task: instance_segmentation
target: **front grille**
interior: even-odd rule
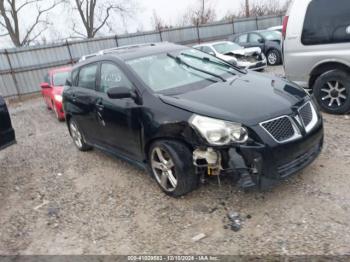
[[[285,164],[278,166],[277,171],[280,177],[284,178],[294,173],[303,168],[313,161],[318,155],[319,154],[321,149],[321,145],[317,144],[319,145],[317,145],[313,147],[305,153],[304,153],[297,157],[293,160]]]
[[[292,138],[296,135],[295,132],[295,128],[294,130],[293,125],[290,118],[286,116],[279,118],[262,123],[261,125],[273,138],[279,142],[283,142],[288,140]]]
[[[313,118],[313,114],[310,101],[307,103],[299,109],[299,112],[302,119],[305,127],[307,127],[311,122]]]

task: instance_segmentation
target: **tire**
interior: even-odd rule
[[[342,70],[337,69],[326,72],[317,78],[313,87],[313,91],[317,102],[323,111],[328,113],[335,114],[342,114],[346,113],[350,111],[350,75]]]
[[[92,149],[93,148],[86,143],[83,135],[79,128],[79,127],[76,121],[72,118],[71,118],[69,122],[69,130],[74,143],[78,150],[83,151],[88,151]]]
[[[275,49],[271,49],[273,50],[269,50],[266,55],[266,58],[269,65],[273,66],[281,64],[281,55],[279,51]]]
[[[175,141],[165,140],[159,140],[152,144],[148,154],[149,164],[149,170],[159,186],[166,194],[172,197],[180,197],[196,189],[199,184],[199,176],[195,174],[195,170],[193,164],[192,152],[183,144]],[[161,151],[162,157],[159,157],[159,150]],[[160,168],[159,164],[164,164]]]

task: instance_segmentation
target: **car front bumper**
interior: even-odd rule
[[[231,149],[229,151],[230,160],[234,158],[234,154],[238,153],[242,156],[255,184],[263,188],[267,187],[276,182],[287,178],[303,169],[314,161],[321,152],[323,145],[323,139],[324,135],[322,122],[308,134],[302,138],[285,144],[276,144],[272,146],[260,144],[253,145],[241,146],[235,150]]]

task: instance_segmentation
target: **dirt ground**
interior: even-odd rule
[[[295,176],[266,192],[253,191],[244,193],[228,179],[223,179],[221,188],[214,180],[181,199],[173,199],[163,194],[154,181],[143,171],[97,150],[85,153],[80,152],[75,148],[64,123],[56,122],[53,113],[47,111],[42,100],[37,98],[9,106],[18,143],[0,152],[0,254],[188,254],[246,254],[253,255],[282,254],[295,255],[350,254],[350,137],[349,132],[350,120],[348,116],[325,115],[325,145],[321,156],[310,166]],[[226,213],[232,210],[239,212],[244,219],[241,230],[237,232],[224,228]],[[207,237],[195,243],[191,238],[203,232]],[[271,71],[279,75],[282,69],[277,67]]]

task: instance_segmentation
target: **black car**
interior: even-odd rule
[[[267,58],[268,65],[278,65],[282,63],[282,49],[281,47],[282,35],[280,32],[273,30],[260,30],[258,31],[254,31],[235,35],[229,38],[229,40],[238,44],[245,47],[260,47],[263,52]]]
[[[15,143],[16,142],[15,137],[15,132],[13,128],[12,127],[11,121],[5,100],[0,96],[0,150],[1,150]]]
[[[171,196],[179,196],[194,190],[200,182],[210,176],[230,175],[237,176],[242,187],[265,186],[289,176],[310,164],[320,153],[323,142],[323,125],[322,118],[312,98],[300,87],[283,79],[237,69],[230,64],[198,50],[173,44],[166,43],[121,48],[104,55],[98,56],[75,66],[63,95],[64,109],[69,130],[75,144],[79,150],[84,151],[95,147],[116,155],[149,170],[163,190]]]

